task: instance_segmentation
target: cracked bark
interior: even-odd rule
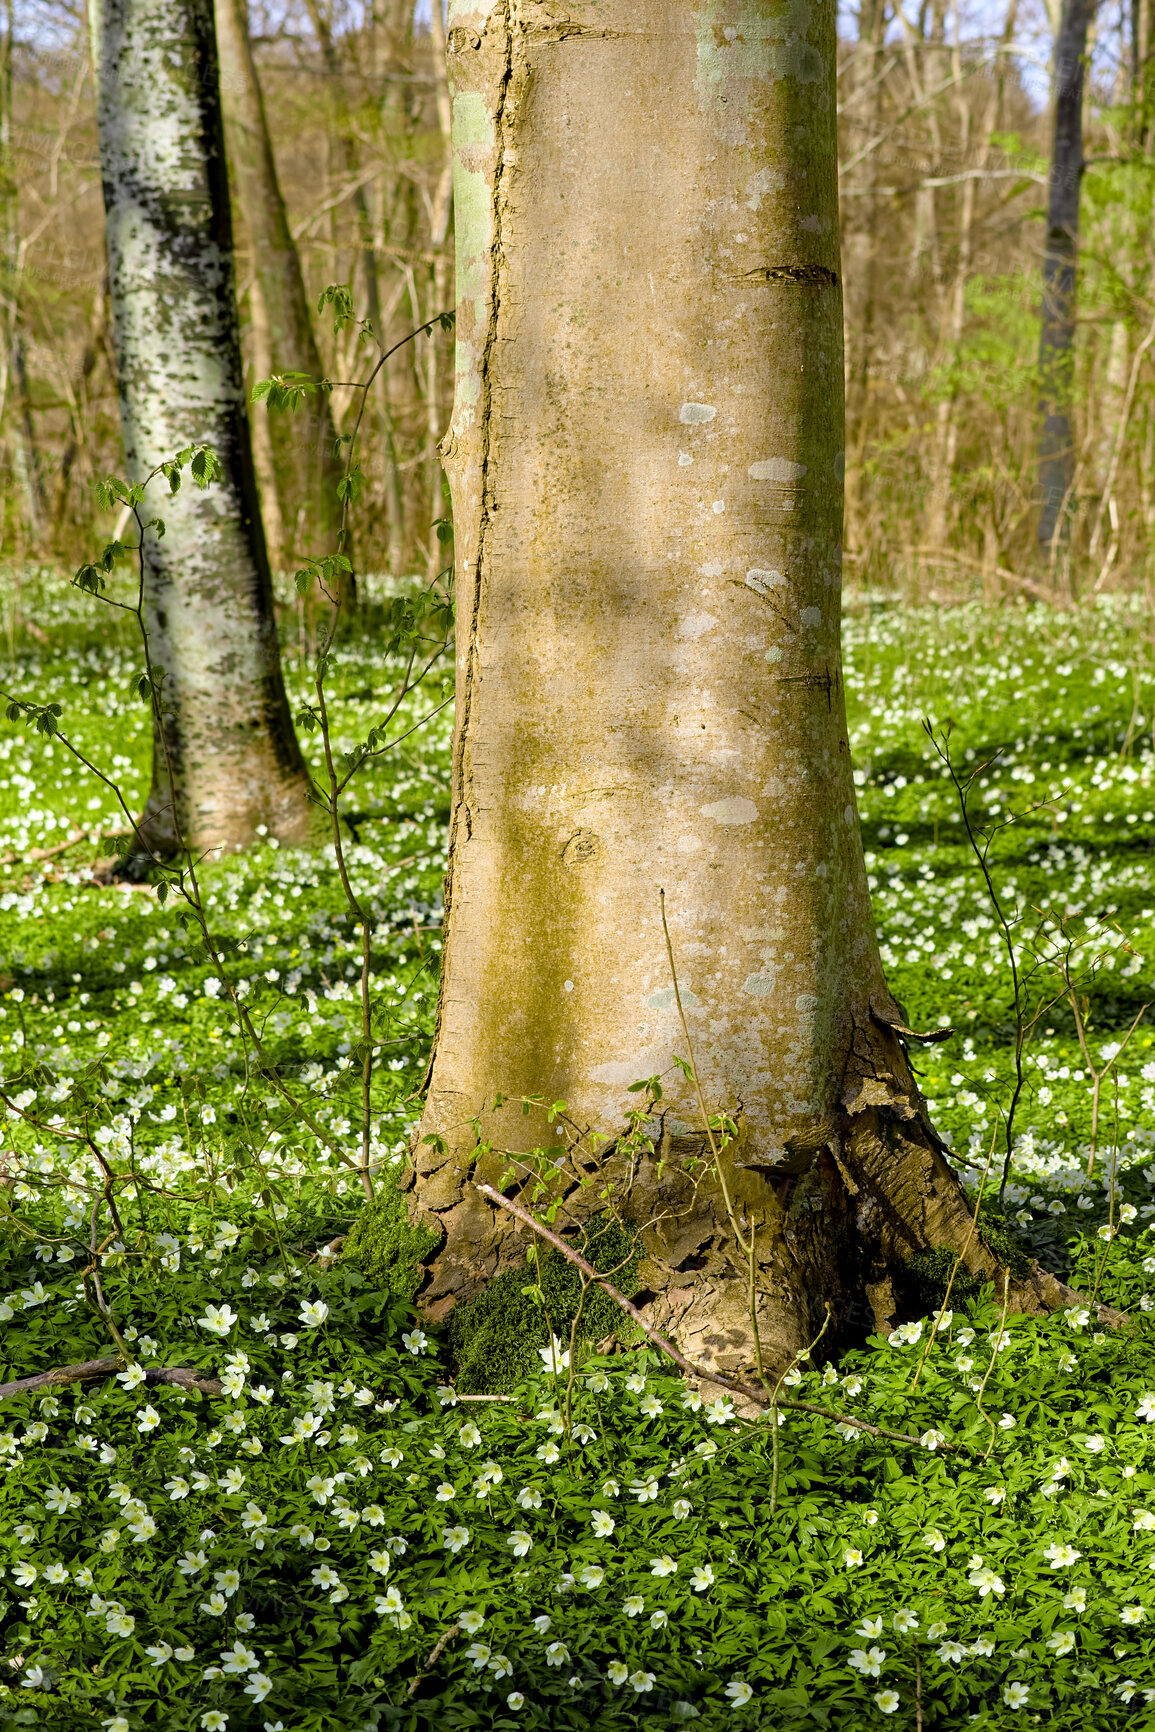
[[[705,1145],[694,1095],[671,1061],[685,1050],[666,959],[657,892],[664,888],[683,995],[707,1101],[738,1119],[726,1174],[758,1262],[758,1323],[769,1361],[780,1362],[813,1337],[830,1299],[837,1346],[914,1308],[910,1258],[919,1249],[966,1244],[971,1214],[927,1117],[905,1055],[907,1020],[885,988],[870,909],[846,735],[839,642],[843,360],[836,190],[833,13],[813,8],[804,35],[787,42],[768,7],[750,0],[606,0],[600,5],[453,0],[449,41],[454,133],[458,301],[456,411],[443,450],[453,492],[459,563],[458,697],[445,948],[436,1042],[416,1150],[413,1208],[444,1231],[421,1302],[438,1317],[525,1251],[523,1229],[496,1215],[471,1181],[498,1182],[504,1155],[474,1156],[473,1119],[496,1147],[523,1152],[558,1140],[542,1113],[492,1109],[496,1093],[564,1100],[585,1141],[558,1182],[563,1220],[592,1206],[578,1173],[604,1180],[643,1233],[646,1316],[698,1362],[746,1376],[754,1363],[746,1276],[717,1184],[700,1176]],[[658,1159],[632,1164],[619,1144],[634,1080],[665,1073]],[[1041,1275],[1015,1287],[1013,1302],[1035,1311],[1056,1297]],[[997,1276],[996,1262],[975,1234],[964,1259],[969,1273]]]
[[[153,662],[164,668],[165,741],[155,740],[152,785],[141,826],[156,853],[176,853],[179,831],[194,849],[244,846],[262,824],[284,841],[304,842],[311,831],[304,765],[289,714],[279,659],[269,566],[257,499],[243,384],[212,5],[206,0],[93,0],[91,19],[117,368],[127,474],[134,481],[187,445],[208,444],[221,460],[224,481],[202,493],[188,478],[173,498],[161,486],[145,500],[144,517],[162,516],[167,533],[146,538],[144,608]],[[164,744],[173,762],[175,787],[170,787]]]

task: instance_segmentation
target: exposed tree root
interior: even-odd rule
[[[740,1231],[754,1249],[754,1268],[740,1252],[703,1137],[672,1138],[636,1172],[611,1143],[598,1166],[596,1185],[583,1184],[577,1170],[554,1191],[567,1224],[586,1220],[607,1185],[623,1218],[638,1223],[643,1254],[637,1271],[643,1288],[632,1304],[614,1296],[652,1337],[694,1374],[764,1402],[758,1357],[764,1374],[783,1368],[814,1337],[828,1302],[832,1319],[825,1344],[832,1356],[929,1310],[927,1263],[955,1269],[956,1295],[988,1282],[1006,1290],[1011,1311],[1037,1316],[1087,1300],[992,1232],[993,1249],[917,1100],[898,1098],[893,1079],[863,1084],[852,1101],[783,1162],[761,1164],[740,1137],[721,1156]],[[462,1153],[419,1151],[416,1181],[423,1219],[444,1234],[418,1303],[436,1321],[524,1255],[527,1241],[513,1216],[541,1230],[505,1187],[500,1220],[488,1205],[509,1158],[488,1153],[475,1163]],[[1101,1326],[1119,1326],[1126,1318],[1106,1306],[1093,1307]],[[572,1247],[555,1235],[552,1241],[573,1261]]]

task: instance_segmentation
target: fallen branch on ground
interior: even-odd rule
[[[81,830],[64,840],[48,847],[30,849],[22,852],[12,852],[0,858],[0,868],[23,862],[36,863],[55,857],[83,841],[95,846],[91,831]],[[119,837],[130,833],[125,829],[101,833]]]
[[[75,1363],[0,1385],[0,1401],[16,1396],[68,1385],[75,1382],[95,1382],[122,1372],[126,1367],[123,1359],[102,1359]],[[169,1384],[210,1396],[222,1395],[222,1385],[217,1379],[202,1376],[191,1368],[144,1368],[145,1384]]]
[[[687,1374],[697,1379],[716,1384],[753,1402],[765,1409],[772,1407],[804,1412],[823,1417],[874,1436],[925,1448],[919,1437],[872,1424],[850,1415],[813,1403],[791,1399],[771,1399],[765,1391],[723,1372],[696,1364],[688,1359],[659,1331],[644,1318],[639,1310],[613,1284],[561,1238],[546,1227],[521,1205],[485,1183],[475,1183],[476,1190],[512,1214],[549,1243],[607,1293],[638,1325],[650,1340]],[[967,1446],[944,1442],[936,1446],[944,1451],[970,1453]]]
[[[1040,601],[1054,607],[1063,607],[1063,598],[1053,589],[1047,588],[998,564],[989,565],[982,560],[951,550],[919,546],[909,546],[902,549],[904,553],[925,559],[930,563],[962,565],[1000,578]]]
[[[431,1671],[447,1645],[458,1633],[459,1625],[454,1622],[440,1638],[431,1651],[423,1667],[410,1682],[407,1693],[410,1698],[414,1696],[421,1684]]]

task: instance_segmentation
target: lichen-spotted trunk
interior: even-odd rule
[[[640,1276],[650,1316],[705,1362],[730,1370],[753,1364],[750,1267],[734,1236],[754,1237],[754,1302],[767,1361],[777,1363],[814,1335],[829,1299],[844,1340],[902,1310],[912,1253],[966,1242],[966,1202],[923,1115],[878,959],[855,805],[839,655],[843,376],[835,153],[835,14],[830,4],[666,0],[454,1],[451,12],[458,290],[457,400],[446,449],[459,553],[458,711],[443,983],[426,1112],[417,1141],[415,1203],[445,1231],[422,1302],[441,1315],[524,1249],[524,1235],[471,1188],[506,1169],[505,1155],[472,1156],[475,1117],[485,1140],[516,1151],[559,1140],[541,1113],[491,1112],[496,1092],[566,1100],[570,1123],[602,1133],[585,1176],[601,1169],[624,1216],[647,1225]],[[737,1221],[708,1170],[695,1091],[671,1061],[686,1052],[663,935],[658,890],[664,890],[683,1001],[708,1108],[733,1113],[739,1136],[724,1161]],[[662,1138],[652,1160],[630,1161],[618,1145],[633,1081],[663,1073]],[[570,1156],[569,1208],[591,1210],[596,1194]],[[994,1257],[974,1235],[967,1270],[993,1273]]]
[[[202,493],[187,478],[176,497],[161,485],[147,496],[145,517],[162,516],[166,534],[146,536],[145,613],[153,662],[164,668],[165,739],[155,739],[152,786],[141,828],[154,853],[247,844],[262,824],[285,841],[305,841],[310,828],[304,767],[289,715],[278,653],[270,575],[253,474],[237,322],[231,232],[211,0],[93,0],[91,18],[118,377],[127,471],[133,481],[190,444],[209,444],[222,462],[223,482]]]

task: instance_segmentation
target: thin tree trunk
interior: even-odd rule
[[[434,255],[429,280],[431,302],[426,319],[445,309],[450,273],[445,249],[452,207],[452,108],[446,72],[446,40],[439,0],[431,0],[431,38],[438,113],[445,156],[444,165],[433,197],[430,226],[431,249]],[[440,566],[441,547],[433,524],[443,516],[443,474],[438,445],[443,430],[441,396],[441,335],[436,328],[430,333],[426,364],[425,397],[427,438],[429,443],[426,578],[432,582]]]
[[[155,850],[174,853],[182,837],[193,848],[244,846],[262,824],[284,841],[303,842],[310,832],[304,765],[293,730],[280,667],[269,569],[254,480],[239,341],[230,215],[211,0],[94,0],[92,22],[98,85],[98,118],[119,388],[127,470],[134,480],[190,444],[208,444],[222,463],[223,482],[202,492],[187,477],[176,496],[150,495],[146,515],[160,514],[166,525],[165,537],[146,536],[145,611],[153,661],[164,668],[165,737],[155,739],[152,786],[142,826]]]
[[[387,362],[377,377],[376,387],[384,454],[383,501],[387,519],[386,563],[394,577],[403,574],[406,550],[405,492],[398,453],[397,432],[397,404],[403,399],[412,356],[402,349]],[[404,77],[412,72],[413,7],[410,0],[394,0],[383,26],[384,48],[379,120],[387,151],[396,149],[396,134],[407,135],[412,126]],[[384,254],[388,240],[393,239],[397,210],[407,211],[412,195],[411,184],[398,174],[390,185],[381,185],[378,205],[379,219],[372,251]],[[381,301],[382,328],[378,334],[385,349],[390,349],[398,334],[392,325],[392,310],[402,298],[401,285],[395,283],[393,292]]]
[[[16,288],[19,251],[18,220],[18,192],[13,145],[13,68],[14,0],[3,0],[3,22],[0,28],[0,314],[3,322],[0,331],[0,425],[6,425],[5,411],[11,382],[12,341],[15,330],[17,301]]]
[[[957,442],[956,393],[953,389],[936,404],[934,437],[931,461],[931,481],[926,535],[928,547],[938,550],[946,546],[949,528],[951,491]],[[969,178],[963,187],[957,259],[943,346],[952,361],[957,354],[965,331],[966,287],[970,277],[976,182]],[[962,160],[966,160],[970,113],[964,110],[964,123]]]
[[[75,374],[74,402],[70,412],[70,434],[61,459],[61,467],[54,515],[57,531],[61,528],[66,510],[73,468],[88,439],[87,416],[87,398],[89,384],[101,354],[107,353],[108,337],[107,280],[95,292],[86,340]]]
[[[1072,416],[1079,199],[1083,166],[1083,91],[1088,30],[1095,0],[1063,0],[1053,71],[1053,128],[1039,358],[1040,426],[1038,456],[1041,505],[1037,537],[1041,546],[1051,551],[1057,535],[1064,541],[1068,531],[1074,467]]]
[[[17,470],[24,496],[30,537],[37,543],[41,540],[45,529],[46,504],[33,416],[24,338],[17,311],[10,344],[11,372],[19,414],[19,427],[15,442]]]
[[[1150,71],[1151,49],[1151,0],[1131,0],[1132,30],[1132,97],[1134,117],[1131,131],[1135,149],[1142,153],[1149,148],[1151,129],[1151,80]]]
[[[222,72],[222,93],[229,157],[246,225],[252,237],[253,260],[266,322],[266,346],[271,369],[277,373],[298,372],[317,380],[325,373],[316,340],[298,249],[292,235],[279,183],[261,88],[249,38],[244,0],[216,0],[216,26]],[[329,398],[320,392],[293,415],[278,413],[268,416],[283,517],[295,526],[301,506],[305,507],[306,535],[292,550],[298,555],[327,553],[336,550],[342,515],[336,488],[343,470]]]
[[[382,347],[383,327],[379,277],[373,234],[373,223],[365,188],[358,179],[359,155],[343,90],[341,61],[333,38],[330,20],[317,0],[306,0],[306,8],[318,40],[327,74],[332,82],[338,110],[338,127],[335,142],[341,172],[354,183],[351,196],[356,230],[356,259],[360,260],[365,287],[366,313],[378,343]],[[379,414],[385,417],[384,401],[385,383],[380,374],[374,387]],[[358,356],[358,350],[355,344],[351,355]]]
[[[846,279],[852,287],[844,309],[845,331],[845,378],[848,406],[848,423],[855,431],[848,453],[846,500],[846,541],[855,551],[868,549],[870,537],[863,522],[862,484],[864,464],[874,431],[870,409],[870,385],[877,341],[875,325],[878,204],[871,190],[877,183],[876,150],[867,148],[878,134],[884,91],[878,68],[887,24],[887,0],[864,0],[859,9],[857,49],[845,80],[851,87],[843,101],[844,112],[853,116],[865,152],[855,172],[856,183],[866,191],[851,204],[856,216],[852,226],[843,221],[844,251],[850,261]]]
[[[296,463],[297,477],[285,473],[284,480],[289,489],[287,499],[282,498],[282,477],[278,475],[275,432],[292,432],[285,418],[269,411],[265,403],[256,403],[249,408],[254,463],[270,563],[274,572],[285,568],[288,543],[285,527],[283,503],[293,510],[294,500],[306,507],[317,495],[309,470],[320,466],[310,464],[307,452],[304,464]],[[278,370],[274,361],[268,315],[260,274],[254,265],[248,288],[252,365],[256,380],[268,378]],[[295,488],[291,485],[295,479],[304,484]]]
[[[0,299],[3,311],[3,327],[0,338],[3,350],[0,390],[0,420],[9,394],[14,396],[17,414],[7,416],[7,424],[13,427],[9,445],[13,467],[23,495],[26,522],[33,542],[41,540],[45,519],[45,502],[33,421],[23,333],[20,322],[20,304],[24,259],[19,230],[19,195],[14,161],[12,119],[14,22],[13,0],[7,0],[0,44]]]
[[[459,4],[450,29],[458,280],[457,395],[444,451],[454,499],[458,561],[458,694],[444,964],[429,1095],[416,1146],[415,1207],[445,1232],[422,1302],[439,1316],[525,1249],[520,1230],[496,1219],[469,1179],[497,1182],[514,1156],[564,1140],[543,1109],[494,1111],[495,1093],[564,1101],[592,1170],[569,1166],[552,1190],[578,1218],[604,1193],[644,1228],[646,1315],[696,1358],[732,1371],[752,1364],[754,1316],[768,1357],[779,1363],[813,1336],[828,1299],[842,1341],[917,1305],[907,1277],[918,1249],[967,1245],[970,1211],[927,1120],[895,1026],[902,1021],[881,975],[855,806],[839,661],[843,352],[836,190],[834,9],[814,7],[788,43],[762,4],[734,5],[732,33],[706,25],[691,0],[605,0],[553,28],[515,2]],[[705,1102],[735,1115],[739,1136],[718,1172],[707,1149],[696,1092],[672,1061],[687,1054],[662,932],[662,889]],[[620,1146],[635,1080],[663,1075],[661,1157],[634,1162]],[[973,1235],[964,1262],[987,1275],[995,1261]],[[496,1150],[475,1159],[473,1119]]]
[[[934,549],[946,547],[950,528],[950,507],[958,440],[958,397],[954,389],[937,404],[934,444],[932,454],[930,510],[928,514],[927,544]],[[976,107],[981,108],[972,166],[979,172],[987,166],[991,143],[998,124],[1002,90],[1001,77],[993,78],[989,97],[984,90],[978,98],[966,92],[962,82],[964,71],[959,44],[960,29],[956,9],[953,69],[959,83],[956,91],[961,163],[970,162],[972,129]],[[944,348],[952,359],[957,355],[966,330],[966,291],[972,275],[978,182],[972,177],[963,184],[956,267],[951,293]],[[1001,40],[1004,47],[1013,40],[1017,13],[1017,0],[1009,0]]]

